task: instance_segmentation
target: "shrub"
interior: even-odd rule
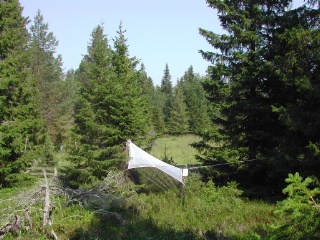
[[[81,186],[85,186],[89,185],[90,186],[98,180],[87,171],[88,170],[82,169],[77,169],[73,167],[66,166],[62,168],[61,167],[60,171],[63,175],[63,177],[61,178],[65,185],[72,188],[78,188]]]
[[[308,176],[305,180],[297,173],[294,174],[290,174],[286,181],[289,185],[283,189],[283,193],[289,195],[286,199],[279,203],[279,206],[275,213],[284,218],[285,223],[274,227],[274,236],[272,239],[320,239],[320,209],[319,200],[320,192],[319,185],[316,179]]]

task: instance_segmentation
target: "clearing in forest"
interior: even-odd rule
[[[187,135],[173,136],[166,136],[156,139],[153,144],[150,154],[161,160],[164,159],[165,155],[173,160],[175,164],[179,165],[186,164],[195,164],[200,163],[196,159],[195,155],[196,155],[198,151],[189,145],[200,140],[198,136],[190,134]]]

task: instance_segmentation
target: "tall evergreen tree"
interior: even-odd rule
[[[158,134],[162,134],[166,132],[166,128],[165,121],[164,122],[165,117],[163,112],[164,104],[164,95],[163,95],[159,86],[156,86],[153,97],[153,105],[152,103],[153,108],[152,122],[155,130]]]
[[[212,32],[200,29],[200,34],[203,35],[212,46],[220,51],[216,53],[206,52],[202,52],[203,56],[214,64],[209,70],[212,77],[211,82],[206,86],[208,93],[222,96],[223,92],[227,93],[219,104],[221,115],[217,115],[216,124],[217,129],[220,124],[224,127],[214,134],[215,140],[224,143],[217,148],[218,152],[214,151],[207,157],[217,162],[232,162],[241,160],[254,159],[257,157],[257,147],[259,146],[263,136],[261,134],[268,124],[264,117],[269,115],[268,110],[269,106],[264,105],[265,97],[262,93],[261,95],[264,82],[264,76],[260,73],[263,67],[263,63],[260,57],[262,49],[261,29],[263,24],[262,15],[262,7],[259,2],[250,1],[246,2],[240,1],[207,1],[210,6],[218,10],[220,21],[222,26],[229,34],[225,34],[219,35]]]
[[[316,31],[312,31],[315,36],[298,35],[295,28],[308,29],[319,22],[319,14],[318,10],[307,9],[305,5],[299,10],[290,10],[291,1],[231,1],[207,0],[208,5],[217,9],[222,26],[228,33],[220,35],[200,28],[200,34],[205,37],[210,44],[220,52],[201,52],[205,58],[214,64],[210,69],[211,80],[207,81],[205,86],[216,108],[215,121],[216,129],[203,136],[203,141],[197,145],[198,149],[205,153],[204,162],[237,162],[241,160],[263,159],[259,164],[242,166],[236,165],[225,167],[225,179],[230,178],[230,172],[242,170],[245,174],[240,177],[246,176],[247,182],[251,182],[249,177],[255,178],[256,183],[264,184],[273,181],[278,185],[278,180],[275,176],[281,168],[281,175],[284,179],[287,172],[300,167],[296,162],[299,155],[288,148],[289,139],[300,142],[297,132],[292,136],[292,123],[286,126],[282,120],[286,115],[279,113],[284,105],[291,106],[292,110],[299,105],[300,100],[295,93],[310,85],[316,75],[314,71],[318,65],[313,57],[313,62],[304,71],[294,63],[299,59],[305,59],[305,55],[297,51],[292,43],[302,42],[307,49],[311,48],[317,52],[318,46]],[[292,74],[298,69],[302,71],[301,77],[292,79]],[[220,171],[210,173],[216,176],[222,176]],[[310,98],[310,92],[303,97]],[[217,147],[212,147],[212,139]],[[286,160],[285,155],[292,156]],[[307,41],[308,37],[313,41]],[[281,158],[276,158],[280,154]]]
[[[161,83],[161,92],[167,95],[168,95],[172,94],[173,88],[171,78],[170,71],[167,63],[165,66],[164,73]]]
[[[152,96],[154,91],[154,87],[152,78],[148,77],[145,66],[142,62],[138,71],[139,74],[138,81],[140,83],[142,90],[142,94],[145,94],[148,98],[148,100],[149,102],[151,98],[152,100]]]
[[[64,80],[57,82],[57,89],[59,90],[56,94],[60,100],[58,106],[57,113],[59,118],[57,119],[55,127],[56,132],[55,141],[54,143],[58,146],[60,150],[63,150],[64,146],[70,146],[72,140],[71,137],[71,130],[73,126],[74,122],[74,106],[76,99],[77,89],[78,91],[78,85],[76,81],[76,74],[74,70],[70,68],[67,72]]]
[[[75,105],[75,129],[74,127],[75,137],[72,155],[73,161],[77,162],[80,165],[88,166],[90,172],[94,172],[98,177],[104,175],[110,163],[103,160],[107,160],[107,147],[104,141],[107,135],[106,122],[109,120],[105,117],[101,116],[106,107],[103,99],[109,94],[109,86],[111,71],[111,61],[112,51],[108,43],[108,40],[105,34],[103,25],[101,24],[94,29],[91,34],[91,39],[87,49],[87,53],[84,57],[76,73],[76,78],[79,84],[78,96]],[[101,168],[101,172],[95,172],[96,167]],[[95,162],[100,160],[100,165]]]
[[[28,33],[26,27],[28,20],[22,16],[22,8],[17,0],[10,1],[0,1],[1,14],[0,21],[0,32],[2,33],[0,41],[0,137],[0,186],[9,186],[15,182],[20,171],[26,167],[31,165],[36,156],[37,148],[43,141],[41,137],[43,132],[43,127],[41,119],[36,107],[36,91],[34,79],[30,75],[28,61],[27,43],[28,39]]]
[[[76,156],[79,162],[83,161],[94,175],[99,178],[106,176],[111,167],[123,167],[125,153],[123,150],[124,144],[128,138],[137,141],[144,139],[148,131],[149,116],[146,98],[142,91],[141,83],[139,81],[139,72],[135,70],[138,61],[134,58],[130,57],[121,23],[120,25],[118,35],[114,40],[114,49],[112,50],[108,44],[108,40],[104,33],[104,29],[101,25],[94,29],[91,42],[88,48],[88,54],[84,58],[80,66],[78,77],[81,85],[79,99],[76,105],[75,129],[80,141],[81,146],[76,148],[77,152]]]
[[[62,58],[60,54],[55,58],[56,49],[58,42],[51,31],[50,33],[48,23],[44,23],[44,18],[40,11],[38,10],[30,29],[31,36],[29,46],[31,54],[30,58],[31,62],[31,69],[36,81],[37,86],[39,90],[39,103],[42,117],[45,121],[45,125],[50,136],[51,136],[51,140],[55,141],[57,137],[59,127],[57,123],[60,117],[59,115],[61,106],[63,100],[60,96],[61,89],[59,86],[63,78],[62,65]]]
[[[208,105],[208,102],[206,98],[206,93],[202,85],[203,79],[199,75],[194,73],[192,65],[190,66],[181,79],[180,82],[185,98],[186,106],[187,104],[189,123],[190,131],[194,133],[198,133],[210,127],[210,119],[209,117],[210,113]]]
[[[170,72],[168,65],[168,64],[165,65],[164,74],[161,83],[160,89],[162,94],[162,102],[164,118],[165,124],[167,125],[169,121],[170,112],[171,106],[172,108],[173,94],[173,89]]]
[[[270,95],[273,101],[272,109],[277,114],[279,121],[282,127],[277,136],[277,142],[278,146],[277,153],[277,162],[276,167],[284,170],[280,171],[281,176],[286,176],[288,171],[298,171],[304,175],[312,175],[320,177],[319,152],[319,143],[320,138],[318,133],[320,130],[319,111],[320,95],[319,85],[320,73],[320,60],[319,56],[320,48],[320,33],[319,29],[320,21],[320,6],[309,5],[308,3],[299,8],[289,11],[282,22],[278,24],[277,37],[271,38],[271,43],[274,47],[267,46],[270,53],[265,57],[268,61],[272,55],[276,55],[276,59],[269,61],[273,63],[272,76],[273,81],[269,81],[272,88]],[[270,32],[274,32],[272,28],[273,24],[269,24]]]
[[[130,57],[127,42],[127,40],[124,35],[125,32],[122,28],[122,23],[120,23],[119,30],[117,32],[118,36],[114,40],[114,52],[112,60],[112,65],[114,74],[112,80],[113,84],[117,91],[114,91],[114,97],[109,99],[111,108],[112,123],[111,126],[119,132],[118,139],[112,140],[115,146],[123,144],[124,141],[129,138],[138,142],[141,141],[145,141],[146,136],[150,128],[149,125],[151,116],[148,111],[148,102],[145,94],[140,94],[144,91],[139,82],[139,72],[135,69],[138,63],[137,57]]]
[[[172,134],[184,134],[189,132],[188,115],[187,106],[185,102],[183,92],[180,84],[178,83],[176,87],[175,88],[175,92],[173,98],[172,104],[170,109],[170,113],[167,128],[168,128],[168,132]]]
[[[150,121],[149,126],[153,125],[152,122],[152,117],[151,117],[153,113],[153,107],[152,109],[154,92],[155,91],[152,79],[147,75],[146,69],[143,63],[142,63],[139,70],[138,71],[137,81],[141,88],[141,94],[144,95],[144,96],[146,100],[146,110],[149,116],[148,118]]]

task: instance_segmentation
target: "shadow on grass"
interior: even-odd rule
[[[117,219],[111,218],[107,218],[103,216],[99,216],[92,221],[87,229],[77,228],[73,233],[70,239],[72,240],[89,239],[104,239],[117,240],[121,239],[128,240],[156,240],[160,239],[177,240],[198,240],[205,238],[197,236],[194,233],[186,231],[176,231],[169,226],[165,227],[158,227],[152,219],[143,219],[138,216],[131,216],[123,222],[118,221]]]
[[[68,208],[64,210],[71,215],[86,215],[86,221],[70,223],[66,223],[68,229],[65,235],[68,239],[76,240],[79,239],[104,239],[117,240],[121,239],[128,240],[142,240],[146,239],[151,240],[165,239],[180,240],[185,239],[198,240],[202,239],[194,232],[186,230],[180,232],[170,225],[159,224],[152,218],[148,216],[144,216],[140,213],[141,203],[136,205],[134,198],[137,197],[135,187],[136,187],[132,182],[128,183],[128,179],[121,173],[114,173],[106,180],[101,182],[90,190],[77,188],[66,190],[68,202],[67,204]],[[142,171],[143,178],[140,174],[140,179],[143,183],[153,187],[144,189],[143,193],[156,190],[161,192],[166,191],[176,185],[176,184],[166,180],[159,172]],[[77,209],[82,208],[82,213],[72,211],[73,207]],[[70,187],[68,179],[64,179],[64,182]],[[151,181],[153,179],[162,179],[155,182]],[[83,213],[88,212],[88,214]]]
[[[179,189],[174,181],[172,182],[168,180],[166,175],[160,174],[163,172],[153,169],[141,169],[140,171],[136,171],[134,176],[130,176],[144,187],[136,190],[136,186],[130,180],[129,184],[127,177],[122,173],[113,173],[93,188],[89,190],[83,189],[71,189],[67,191],[68,197],[67,205],[70,210],[69,215],[78,216],[84,216],[83,221],[73,222],[68,221],[65,225],[68,225],[68,229],[65,235],[69,240],[84,239],[139,240],[157,240],[165,239],[172,240],[229,239],[237,239],[229,237],[223,229],[219,228],[219,224],[216,220],[208,224],[208,206],[203,205],[199,206],[199,199],[195,199],[188,208],[181,207],[181,200],[178,195]],[[72,211],[73,206],[77,209],[81,208],[80,212]],[[170,191],[171,188],[177,188],[173,191]],[[138,191],[142,194],[138,196]],[[65,208],[65,213],[69,210]],[[213,190],[208,189],[209,193]],[[159,211],[162,209],[166,211]]]

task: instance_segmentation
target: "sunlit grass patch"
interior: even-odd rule
[[[196,149],[193,148],[189,145],[199,140],[200,139],[197,135],[187,134],[189,135],[171,136],[167,136],[156,139],[153,144],[150,154],[154,156],[159,159],[163,159],[166,153],[169,158],[172,158],[175,163],[179,165],[184,164],[190,164],[194,163],[194,164],[198,163],[195,157],[197,153]]]

